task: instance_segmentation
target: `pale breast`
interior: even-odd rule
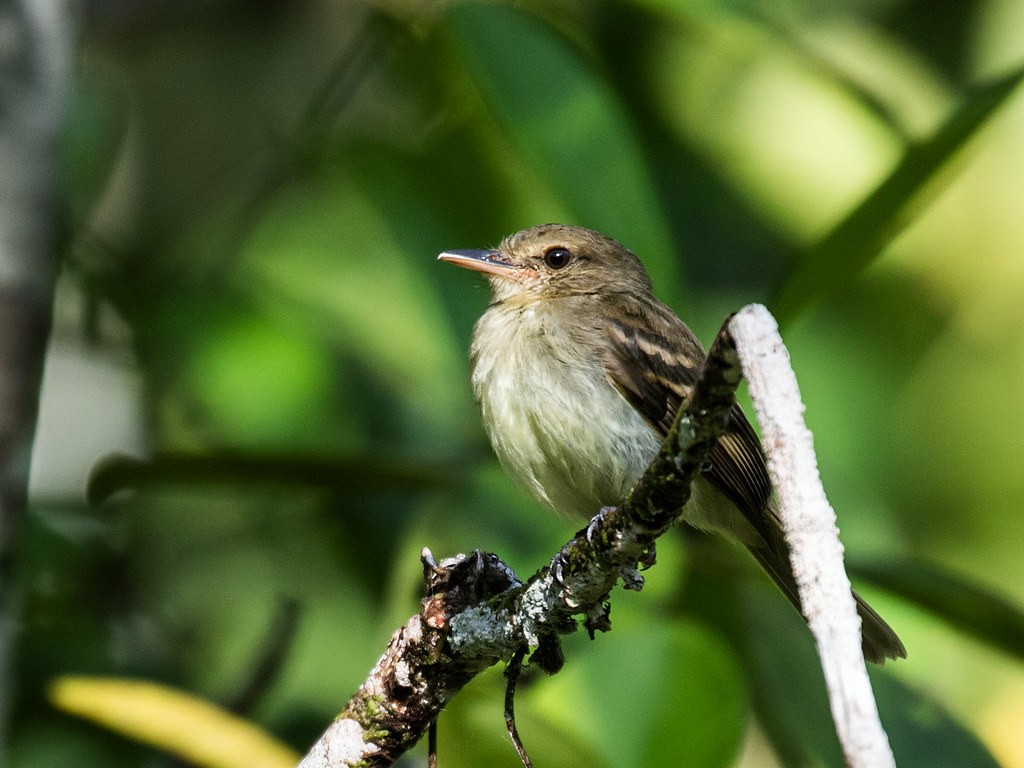
[[[620,501],[659,450],[661,439],[609,381],[591,339],[581,338],[581,331],[570,323],[563,325],[535,305],[515,308],[501,305],[489,309],[478,322],[474,335],[472,383],[492,445],[506,471],[544,503],[565,514],[590,517],[602,507]]]

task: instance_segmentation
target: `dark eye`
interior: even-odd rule
[[[571,251],[563,247],[554,247],[545,252],[544,257],[544,261],[547,266],[552,269],[560,269],[564,267],[572,261],[573,255]]]

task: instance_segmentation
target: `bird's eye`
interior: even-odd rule
[[[557,270],[563,268],[571,262],[573,255],[571,251],[563,247],[554,247],[545,252],[544,257],[544,262],[549,268]]]

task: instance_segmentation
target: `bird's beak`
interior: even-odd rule
[[[522,268],[505,261],[498,251],[488,250],[449,250],[439,254],[438,259],[469,269],[504,277],[514,277]]]

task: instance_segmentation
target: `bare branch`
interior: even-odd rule
[[[27,502],[28,462],[36,417],[44,354],[48,335],[57,244],[56,207],[57,190],[56,179],[57,145],[70,71],[72,16],[69,3],[62,0],[19,0],[0,7],[0,330],[0,556],[0,751],[2,755],[10,692],[17,689],[11,679],[14,642],[20,609],[15,574],[17,537]]]
[[[778,499],[779,513],[785,537],[791,548],[791,561],[804,613],[817,644],[837,733],[850,768],[889,768],[895,764],[886,733],[881,724],[861,648],[860,620],[845,570],[834,510],[829,505],[818,472],[812,437],[803,420],[804,408],[787,351],[771,314],[762,305],[751,305],[738,312],[729,324],[737,346],[762,431],[770,475]]]

